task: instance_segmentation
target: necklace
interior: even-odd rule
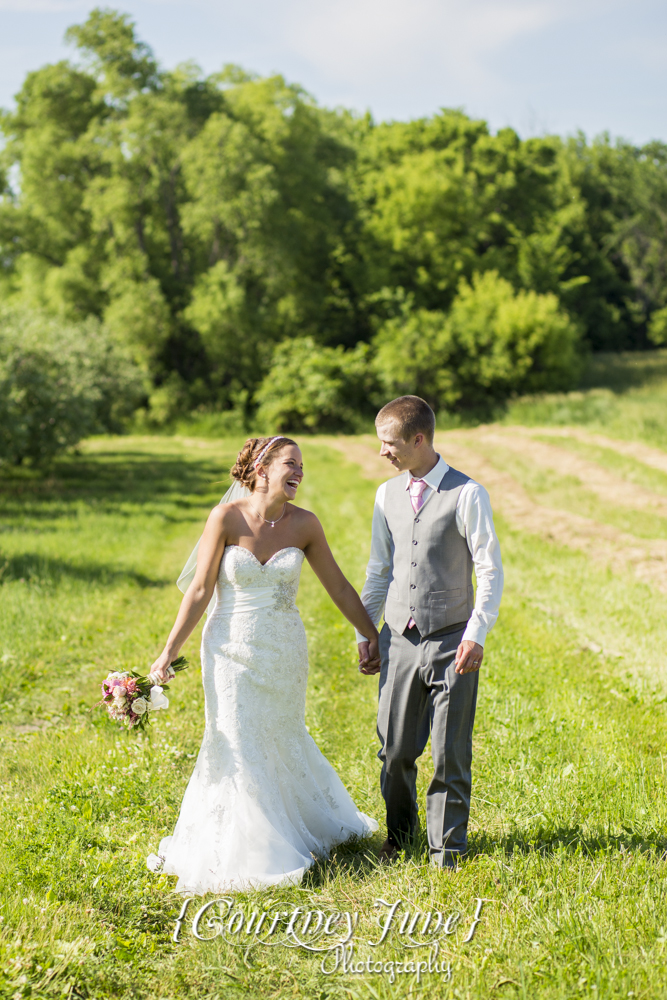
[[[250,503],[250,505],[255,512],[261,519],[267,523],[269,523],[272,529],[284,516],[286,509],[286,501],[283,506],[283,511],[281,515],[278,519],[274,520],[270,520],[266,518]]]

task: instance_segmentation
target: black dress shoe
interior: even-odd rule
[[[380,849],[379,854],[379,861],[382,863],[391,863],[397,860],[398,856],[398,849],[394,842],[389,838],[387,838]]]

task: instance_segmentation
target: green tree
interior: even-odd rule
[[[650,340],[655,340],[654,331],[660,321],[651,318],[667,306],[667,144],[653,141],[640,149],[627,149],[626,154],[631,160],[631,197],[628,211],[616,221],[614,251],[619,254],[627,270],[632,290],[625,304],[635,330],[642,331],[648,327]]]
[[[644,347],[662,341],[667,294],[667,147],[657,142],[641,148],[608,139],[522,139],[509,128],[492,135],[486,123],[449,109],[413,122],[375,123],[371,117],[324,109],[300,88],[277,76],[258,78],[232,66],[206,77],[193,63],[163,71],[126,14],[97,9],[66,37],[76,47],[77,63],[60,62],[27,75],[13,109],[0,119],[5,144],[0,153],[0,297],[72,322],[96,317],[151,377],[150,420],[166,420],[195,408],[239,408],[251,418],[257,389],[275,361],[275,346],[293,340],[351,352],[378,334],[384,373],[402,365],[401,351],[392,363],[388,354],[395,324],[431,323],[445,330],[466,286],[478,289],[479,275],[495,274],[512,288],[516,305],[543,330],[545,310],[571,319],[593,349]],[[533,342],[526,329],[519,339],[536,352],[530,371],[557,369],[541,360],[540,334]],[[517,359],[515,388],[526,383]],[[500,343],[495,354],[505,356],[508,344]]]
[[[463,113],[445,110],[431,119],[379,125],[370,129],[361,149],[356,194],[365,225],[364,236],[372,293],[384,288],[401,287],[412,294],[417,307],[448,310],[461,278],[486,269],[499,271],[515,284],[519,284],[519,246],[523,237],[540,229],[566,196],[559,190],[558,139],[522,141],[508,128],[492,137],[485,122],[469,120]]]
[[[185,175],[191,198],[183,213],[185,232],[198,244],[203,260],[185,316],[200,334],[208,355],[231,384],[251,385],[266,369],[272,344],[287,337],[310,336],[322,343],[344,341],[350,330],[344,330],[340,315],[354,326],[354,306],[337,294],[332,277],[349,207],[340,172],[353,153],[337,134],[329,116],[322,114],[304,94],[278,77],[265,80],[244,80],[225,91],[226,109],[213,115],[183,155]]]
[[[175,394],[185,407],[208,401],[223,407],[249,394],[262,379],[274,343],[286,336],[311,335],[322,342],[358,341],[354,291],[344,282],[345,231],[352,214],[343,171],[354,155],[348,116],[319,109],[306,93],[276,77],[262,81],[232,67],[204,79],[196,66],[185,65],[170,73],[161,71],[125,15],[95,9],[86,23],[67,32],[83,58],[82,68],[63,63],[30,74],[17,100],[16,111],[3,117],[5,176],[19,176],[0,207],[0,236],[11,293],[19,299],[74,319],[91,314],[99,317],[149,371],[157,388],[177,376],[186,391]]]
[[[428,400],[435,410],[466,411],[488,416],[497,405],[513,394],[569,388],[580,374],[582,359],[579,328],[564,311],[553,293],[515,292],[510,283],[493,271],[473,276],[472,284],[461,279],[456,297],[448,314],[413,307],[409,298],[404,304],[402,314],[387,321],[376,335],[374,368],[388,397],[411,392]]]
[[[509,128],[490,136],[485,123],[472,121],[460,112],[443,111],[431,119],[371,126],[360,146],[359,164],[352,182],[364,226],[362,243],[368,264],[367,302],[377,317],[377,303],[385,300],[383,289],[405,288],[420,308],[449,310],[460,279],[485,270],[496,270],[516,287],[555,293],[568,311],[580,319],[585,339],[595,350],[646,346],[646,327],[651,311],[663,304],[660,289],[664,288],[667,161],[663,145],[655,142],[642,149],[603,136],[589,144],[582,135],[565,142],[555,137],[522,141]]]

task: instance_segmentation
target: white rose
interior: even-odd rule
[[[134,714],[139,716],[144,714],[148,710],[148,705],[147,701],[144,697],[140,697],[135,699],[132,703],[131,708]]]
[[[150,689],[151,708],[155,710],[163,709],[167,709],[169,705],[169,700],[163,692],[163,688],[159,685],[155,685]]]

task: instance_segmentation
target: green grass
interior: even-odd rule
[[[592,430],[626,440],[640,440],[667,449],[667,349],[653,351],[595,355],[591,358],[580,388],[576,391],[517,398],[509,403],[501,418],[504,423],[534,426],[545,425],[582,425]]]
[[[563,475],[534,463],[530,456],[523,456],[512,449],[503,447],[502,443],[475,442],[476,451],[493,461],[502,468],[510,468],[513,478],[525,488],[531,498],[545,505],[568,511],[614,527],[623,532],[631,531],[637,538],[667,538],[667,517],[661,516],[652,510],[631,509],[613,502],[613,497],[608,500],[586,487],[586,483],[574,475]],[[631,461],[608,463],[603,456],[599,462],[609,469],[615,467],[626,478]],[[578,443],[569,438],[565,443],[559,438],[555,440],[546,437],[542,439],[553,445],[569,447]],[[656,480],[662,475],[656,471],[655,476],[646,478]],[[578,451],[583,455],[585,450],[571,447],[571,451]],[[654,471],[644,467],[648,473]]]
[[[631,457],[621,454],[609,447],[604,447],[577,440],[571,437],[555,437],[548,433],[543,434],[535,433],[534,438],[550,445],[556,445],[560,448],[564,448],[586,459],[597,463],[606,469],[619,475],[630,483],[635,483],[662,495],[667,495],[667,473],[654,469]]]
[[[461,911],[465,918],[441,951],[452,967],[452,981],[402,974],[392,984],[385,974],[323,974],[316,956],[287,948],[236,950],[220,941],[196,942],[186,924],[178,945],[170,939],[181,900],[172,893],[174,880],[149,874],[143,859],[173,827],[203,729],[201,680],[197,664],[198,633],[185,649],[195,665],[173,685],[171,707],[144,739],[129,738],[90,706],[98,697],[97,683],[108,669],[149,665],[171,625],[180,598],[173,582],[198,535],[206,512],[224,490],[224,472],[240,442],[138,437],[88,441],[81,456],[61,459],[46,479],[24,471],[0,480],[0,693],[3,785],[0,806],[0,997],[180,998],[185,997],[384,997],[653,998],[667,996],[667,812],[664,751],[667,728],[666,692],[652,661],[663,657],[667,598],[642,585],[589,566],[582,555],[513,531],[499,519],[507,582],[500,621],[488,640],[476,722],[470,858],[454,877],[427,866],[423,835],[394,867],[379,867],[375,857],[383,836],[345,846],[310,872],[302,886],[242,896],[243,906],[290,911],[294,906],[359,911],[358,955],[371,952],[362,942],[374,936],[375,899],[400,900],[422,910]],[[378,681],[357,674],[353,636],[307,567],[299,595],[311,655],[307,725],[363,810],[382,819],[374,716]],[[324,442],[304,442],[306,473],[301,502],[318,513],[344,570],[357,587],[363,582],[375,485]],[[474,940],[463,944],[478,896],[486,900]],[[383,961],[406,959],[396,936],[378,951]],[[586,637],[626,654],[623,658],[582,649]],[[426,754],[420,772],[421,804],[431,765]]]

